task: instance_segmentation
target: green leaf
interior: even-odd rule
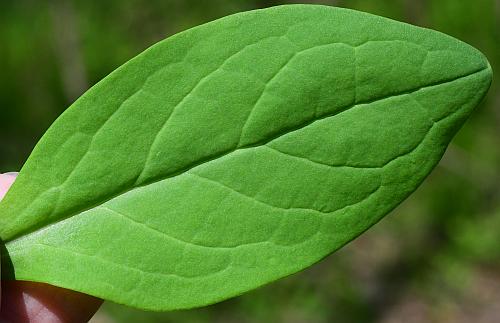
[[[482,54],[468,45],[441,33],[350,10],[323,6],[293,5],[240,13],[185,31],[158,43],[116,70],[76,101],[47,131],[22,169],[16,183],[0,205],[0,236],[5,244],[2,262],[8,278],[46,282],[143,309],[168,310],[200,306],[223,300],[298,271],[322,259],[373,225],[415,190],[440,159],[449,141],[485,94],[491,81],[491,68]]]

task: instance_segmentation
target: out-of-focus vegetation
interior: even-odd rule
[[[168,313],[148,313],[106,303],[92,322],[390,322],[500,322],[500,82],[495,78],[488,96],[454,140],[440,164],[417,192],[380,223],[345,248],[310,269],[244,295],[206,308]],[[155,42],[179,31],[235,12],[294,2],[290,1],[266,1],[220,0],[204,1],[184,0],[33,1],[19,0],[0,2],[0,172],[18,170],[40,137],[59,114],[87,89],[120,65]],[[301,1],[353,8],[439,30],[463,40],[483,51],[489,59],[495,72],[500,71],[500,0],[459,1],[455,0],[334,0],[328,1]]]

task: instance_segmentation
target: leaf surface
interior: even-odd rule
[[[441,158],[450,140],[488,90],[492,70],[483,55],[471,46],[438,32],[347,9],[307,5],[291,5],[237,14],[182,32],[155,45],[138,55],[93,87],[64,112],[40,140],[8,195],[0,204],[0,236],[5,245],[1,263],[8,278],[46,282],[124,304],[151,310],[168,310],[202,306],[234,296],[300,270],[322,259],[369,228],[413,192]]]

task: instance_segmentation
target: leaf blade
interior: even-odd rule
[[[326,256],[374,224],[416,188],[440,158],[453,134],[487,90],[492,75],[488,63],[477,50],[441,34],[350,10],[317,6],[287,6],[236,15],[180,34],[149,49],[106,78],[74,104],[48,131],[26,164],[14,189],[0,205],[1,234],[19,278],[40,280],[142,308],[161,310],[192,307],[215,302],[300,270]],[[461,92],[441,100],[442,112],[431,103],[451,88]],[[220,50],[205,39],[217,30],[218,44],[231,43]],[[344,26],[370,30],[353,36]],[[98,266],[97,277],[90,277],[88,268]],[[434,70],[445,62],[453,68]],[[311,61],[322,61],[320,70]],[[34,258],[37,268],[28,265]],[[26,202],[26,197],[33,196],[31,204]],[[308,35],[315,30],[314,41]]]

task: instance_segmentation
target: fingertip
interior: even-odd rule
[[[0,322],[40,322],[63,323],[79,323],[88,322],[93,315],[98,309],[102,303],[102,300],[88,295],[42,283],[29,282],[23,281],[3,281],[5,296],[2,300],[0,311]]]

